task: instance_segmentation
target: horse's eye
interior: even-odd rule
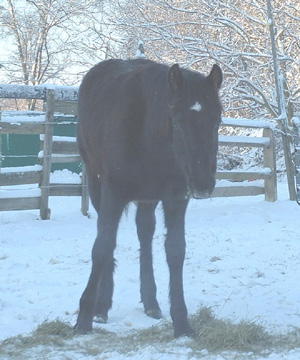
[[[172,118],[172,125],[175,130],[180,130],[182,129],[180,121],[181,117],[177,114],[178,115],[174,115]]]

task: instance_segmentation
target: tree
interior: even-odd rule
[[[101,52],[105,46],[105,39],[101,37],[101,32],[94,31],[101,16],[101,0],[21,0],[1,0],[0,15],[0,34],[3,39],[12,44],[9,58],[5,61],[6,74],[10,82],[36,85],[47,82],[56,82],[72,84],[76,79],[69,74],[76,66],[84,64],[86,68],[96,61],[96,57],[101,58]]]
[[[158,59],[165,62],[179,62],[183,66],[192,67],[203,72],[210,67],[212,62],[217,62],[222,65],[225,75],[225,82],[223,88],[223,98],[227,115],[253,117],[268,117],[277,118],[280,114],[278,107],[273,71],[271,44],[268,25],[267,0],[246,0],[242,2],[234,0],[192,0],[185,2],[177,0],[154,0],[150,2],[141,0],[128,0],[126,1],[112,1],[111,6],[115,7],[111,19],[119,32],[119,36],[124,40],[125,47],[131,48],[133,42],[138,38],[143,40],[148,57]],[[299,47],[300,31],[300,4],[291,0],[283,2],[276,0],[273,6],[274,18],[278,55],[284,80],[285,94],[285,105],[290,120],[298,106],[300,87],[299,69],[300,57]]]
[[[114,11],[114,22],[120,34],[131,45],[132,40],[137,38],[143,39],[150,58],[157,58],[166,62],[180,62],[182,66],[189,66],[201,71],[210,67],[212,62],[221,63],[225,76],[222,97],[227,116],[271,118],[277,120],[282,134],[290,194],[290,198],[294,200],[293,169],[290,150],[291,132],[290,125],[295,112],[299,111],[300,77],[300,51],[300,3],[289,0],[283,2],[279,0],[269,0],[244,0],[243,2],[234,0],[192,0],[184,2],[177,0],[153,0],[151,3],[147,1],[128,0],[122,2],[112,1],[119,11]],[[270,34],[270,24],[272,24],[272,30]],[[278,84],[282,90],[278,92]]]

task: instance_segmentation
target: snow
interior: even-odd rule
[[[274,203],[264,202],[264,196],[228,198],[215,198],[204,200],[191,200],[186,217],[186,235],[187,249],[184,273],[186,303],[191,315],[201,306],[213,307],[218,318],[258,320],[272,333],[286,332],[294,327],[299,327],[300,313],[299,281],[300,267],[299,217],[300,209],[296,203],[288,200],[288,188],[286,182],[279,182],[279,200]],[[20,334],[28,334],[46,319],[53,320],[57,318],[74,324],[80,296],[87,282],[91,265],[90,254],[96,232],[96,214],[92,208],[90,218],[81,215],[79,197],[50,197],[51,219],[46,221],[40,220],[38,211],[16,211],[0,213],[0,340]],[[135,227],[135,206],[131,205],[121,221],[118,236],[118,244],[115,254],[118,264],[115,274],[115,290],[113,307],[109,314],[108,325],[94,325],[119,334],[125,334],[132,330],[147,328],[160,322],[146,317],[139,301],[139,247]],[[158,299],[164,316],[169,320],[168,285],[168,272],[163,248],[164,233],[162,209],[157,207],[157,227],[154,239],[154,266],[158,290]],[[148,346],[134,353],[123,355],[116,352],[107,353],[98,359],[171,359],[167,349],[163,352],[153,346]],[[176,347],[175,358],[184,360],[191,359],[185,338],[172,341],[170,347]],[[266,358],[270,360],[299,360],[300,348],[282,353],[272,353]],[[203,358],[210,360],[220,360],[237,358],[229,353],[210,355],[203,349]],[[70,350],[66,357],[46,357],[52,360],[78,358]],[[61,172],[60,177],[68,177],[67,173]],[[33,351],[30,358],[37,359]]]
[[[32,98],[39,99],[46,99],[46,93],[47,89],[55,91],[55,98],[68,101],[77,101],[78,93],[78,87],[72,86],[59,86],[55,85],[43,84],[35,86],[28,85],[10,84],[0,84],[0,98],[12,98],[28,99]]]
[[[139,41],[138,44],[138,48],[135,55],[135,58],[141,59],[145,59],[146,57],[144,53],[144,46],[142,41]]]
[[[52,139],[53,141],[57,141],[57,142],[61,141],[68,142],[76,143],[77,139],[76,141],[76,137],[66,136],[53,136]]]
[[[66,169],[62,169],[64,170],[57,170],[50,174],[50,184],[81,184],[81,179],[79,175],[70,171]]]
[[[259,120],[252,120],[240,118],[230,118],[222,117],[222,124],[220,125],[233,126],[245,127],[258,128],[269,128],[273,130],[274,131],[276,127],[276,123],[267,119]]]
[[[41,190],[38,185],[39,184],[31,184],[29,185],[8,186],[4,186],[0,187],[0,197],[4,199],[11,198],[23,198],[40,197],[41,195]],[[1,236],[2,234],[2,228],[1,230]],[[1,218],[1,213],[0,212],[0,216]],[[0,225],[1,223],[1,219],[0,220]]]
[[[63,154],[53,153],[52,155],[52,159],[55,158],[61,158],[63,159],[70,158],[70,159],[75,158],[73,157],[78,155],[74,154],[76,155],[72,154]],[[42,149],[38,154],[38,158],[41,159],[44,157],[44,152]],[[79,158],[79,155],[78,156]]]
[[[296,117],[294,117],[291,119],[291,123],[295,126],[296,126],[298,130],[299,132],[300,126],[300,118]]]
[[[40,165],[34,165],[32,166],[14,167],[9,167],[1,168],[1,173],[24,173],[34,171],[40,171],[42,170],[42,166]]]
[[[219,170],[218,168],[218,173],[220,174],[224,173],[233,172],[238,174],[239,173],[243,173],[247,172],[254,173],[252,172],[258,173],[264,175],[271,175],[272,172],[271,169],[267,168],[261,168],[253,166],[254,167],[250,167],[252,168],[247,170],[241,169],[237,169],[229,171],[227,170]]]
[[[30,111],[3,111],[1,114],[1,122],[4,122],[12,124],[21,125],[21,123],[26,122],[44,122],[45,120],[45,114],[44,112]]]
[[[0,121],[2,122],[9,123],[12,125],[17,125],[21,126],[24,123],[30,123],[39,122],[37,123],[45,122],[45,112],[31,111],[5,111],[1,112],[1,117]],[[74,121],[61,121],[61,119],[60,118],[59,124],[62,125],[67,125],[71,124],[74,125]],[[74,119],[74,115],[65,115],[64,113],[63,118],[65,119],[67,118]],[[54,115],[61,118],[62,116],[60,113],[56,112],[55,111]],[[41,134],[41,138],[45,135]]]

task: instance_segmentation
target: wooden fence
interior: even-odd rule
[[[7,122],[0,119],[0,134],[39,134],[41,139],[41,150],[39,157],[41,165],[10,168],[1,168],[1,161],[0,164],[0,186],[12,186],[28,184],[36,184],[36,188],[30,191],[19,189],[9,191],[9,195],[5,194],[0,196],[0,211],[17,210],[40,209],[40,215],[42,219],[50,219],[49,196],[82,196],[81,209],[83,214],[87,214],[89,205],[87,183],[85,170],[83,165],[81,180],[81,184],[63,183],[56,184],[50,182],[51,163],[77,162],[81,161],[78,151],[75,138],[67,137],[53,137],[54,113],[59,113],[65,116],[76,115],[77,111],[77,88],[59,87],[52,89],[48,89],[45,87],[18,86],[0,85],[0,98],[11,98],[42,99],[45,103],[45,121],[22,121],[22,117],[18,117],[17,121]],[[1,158],[1,139],[0,141],[0,160]],[[68,122],[68,117],[66,117],[64,123]]]
[[[23,194],[18,190],[19,196],[0,196],[0,211],[34,209],[40,209],[40,215],[42,219],[49,219],[50,215],[49,204],[49,196],[82,196],[81,207],[83,214],[87,214],[89,203],[86,176],[84,166],[80,184],[64,184],[50,183],[51,163],[77,162],[81,161],[74,137],[67,137],[53,136],[54,113],[60,113],[64,116],[76,115],[77,93],[77,88],[71,87],[57,87],[50,89],[40,86],[13,86],[0,84],[0,98],[27,98],[42,99],[45,103],[45,121],[22,121],[12,122],[0,121],[0,134],[40,134],[41,140],[41,151],[39,155],[41,165],[11,168],[1,168],[1,135],[0,139],[0,186],[11,186],[29,184],[36,184],[36,189],[31,193],[27,192]],[[217,185],[212,196],[244,196],[265,194],[265,201],[275,201],[277,197],[276,172],[276,163],[274,145],[274,135],[272,127],[267,121],[255,121],[243,119],[225,119],[222,124],[222,128],[227,126],[263,129],[263,137],[245,136],[219,136],[219,145],[233,147],[258,147],[263,149],[264,163],[262,168],[254,171],[228,170],[217,170]],[[263,184],[254,184],[260,179]],[[63,122],[67,122],[67,116]]]
[[[293,155],[295,167],[295,171],[296,189],[296,200],[299,205],[300,205],[300,122],[299,118],[294,117],[292,120],[293,129],[294,151]]]
[[[229,180],[231,183],[222,184],[222,181],[217,184],[212,196],[247,196],[265,194],[265,200],[272,202],[277,201],[277,186],[276,163],[274,133],[272,124],[267,121],[257,121],[246,119],[230,119],[224,118],[221,127],[234,127],[256,129],[262,129],[262,137],[250,136],[231,136],[219,135],[219,145],[224,146],[242,148],[263,148],[263,168],[254,170],[218,170],[216,176],[218,180]],[[263,185],[259,184],[255,184],[259,180],[263,180]]]

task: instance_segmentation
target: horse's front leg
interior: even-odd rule
[[[101,193],[101,201],[98,219],[98,233],[92,251],[92,268],[88,283],[80,299],[80,310],[75,328],[81,333],[85,333],[92,330],[92,326],[93,316],[95,312],[96,300],[97,296],[103,298],[101,292],[107,290],[105,286],[101,289],[101,278],[108,270],[112,272],[114,260],[113,255],[116,244],[116,239],[118,224],[125,205],[124,201],[117,197],[109,186],[102,186]],[[112,292],[108,296],[112,297]],[[108,298],[106,293],[104,297]]]
[[[140,278],[141,286],[140,284],[141,299],[143,303],[145,313],[149,316],[156,319],[160,319],[162,315],[159,305],[156,298],[156,286],[153,272],[152,249],[152,242],[155,229],[155,209],[157,205],[157,202],[139,202],[138,205],[136,217],[137,232],[140,243]]]
[[[170,300],[171,304],[170,311],[173,324],[175,338],[184,335],[191,336],[194,332],[189,323],[187,317],[187,309],[185,304],[183,288],[183,266],[185,255],[185,243],[184,226],[185,214],[188,201],[186,200],[166,199],[163,203],[165,218],[165,224],[167,228],[167,234],[165,244],[166,253],[170,276]]]
[[[94,317],[93,321],[99,323],[106,323],[108,318],[108,312],[112,306],[112,299],[114,287],[113,277],[115,265],[114,259],[107,263],[103,270],[98,286],[98,290],[95,303],[94,310]]]

